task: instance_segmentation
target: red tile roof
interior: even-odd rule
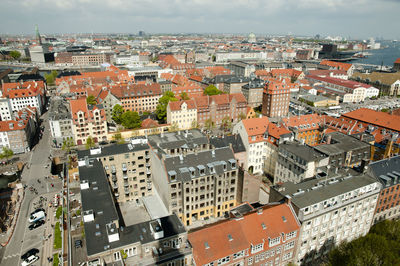
[[[27,81],[22,83],[4,83],[2,86],[2,92],[4,97],[12,98],[31,97],[44,94],[45,85],[43,81]]]
[[[324,118],[316,114],[307,114],[309,115],[293,116],[289,118],[283,118],[282,120],[283,124],[286,128],[293,127],[297,127],[298,132],[299,131],[305,131],[318,129],[320,124],[324,123],[323,122],[322,119]]]
[[[320,64],[336,68],[337,69],[348,71],[351,68],[352,64],[346,63],[338,62],[327,60],[322,60]]]
[[[186,100],[182,101],[171,101],[167,104],[169,105],[171,111],[177,111],[181,110],[182,104],[185,103],[187,104],[187,109],[196,109],[196,106],[194,100]]]
[[[360,108],[360,109],[350,112],[341,115],[344,117],[348,118],[353,119],[375,125],[388,129],[400,132],[400,120],[397,116],[387,113],[365,108]]]
[[[193,255],[196,265],[203,265],[225,257],[246,249],[251,249],[251,245],[255,245],[264,243],[264,251],[269,249],[268,244],[269,240],[291,232],[297,231],[297,237],[299,234],[300,224],[294,215],[290,207],[286,204],[264,206],[261,212],[254,211],[244,215],[242,218],[238,219],[233,218],[211,225],[188,234],[188,239],[193,248]]]
[[[353,89],[360,88],[358,87],[368,88],[372,87],[371,85],[354,81],[350,80],[346,80],[338,78],[328,77],[324,77],[312,75],[307,75],[308,80],[309,79],[312,79],[318,81],[329,83],[348,88]]]

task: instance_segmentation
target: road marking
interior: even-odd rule
[[[11,255],[9,255],[2,258],[5,260],[10,259],[20,255],[21,254],[13,254]]]

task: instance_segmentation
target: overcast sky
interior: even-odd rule
[[[0,14],[0,33],[18,34],[23,33],[34,34],[34,25],[38,23],[41,34],[52,33],[74,33],[93,32],[106,33],[110,32],[127,33],[136,33],[140,30],[150,33],[244,33],[253,32],[257,34],[288,34],[313,36],[317,34],[357,38],[380,37],[395,39],[400,39],[399,19],[400,5],[400,0],[246,0],[0,0],[1,5]]]

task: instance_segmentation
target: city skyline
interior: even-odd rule
[[[216,3],[212,1],[189,1],[183,2],[176,0],[171,2],[162,0],[148,1],[127,1],[123,0],[115,1],[103,0],[99,1],[87,0],[57,1],[39,0],[31,1],[20,0],[4,2],[1,14],[4,23],[1,30],[2,34],[32,34],[34,25],[38,24],[42,34],[94,32],[99,33],[136,33],[140,30],[151,33],[230,33],[234,34],[250,32],[263,35],[281,35],[288,34],[310,36],[318,34],[322,36],[341,36],[346,38],[363,39],[371,37],[382,37],[386,39],[398,39],[396,26],[392,21],[400,7],[400,1],[388,0],[377,2],[369,0],[360,0],[349,3],[341,0],[337,1],[327,0],[323,1],[309,0],[295,1],[291,0],[262,2],[257,0],[249,1],[220,1]]]

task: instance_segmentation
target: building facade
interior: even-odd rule
[[[54,98],[51,102],[49,112],[49,122],[51,135],[53,139],[52,140],[53,144],[57,147],[61,147],[65,141],[70,140],[75,143],[74,138],[71,112],[69,108],[70,107],[67,101],[61,98]]]
[[[197,109],[194,100],[186,100],[184,101],[169,101],[167,108],[167,123],[172,125],[176,125],[180,129],[189,129],[197,126]]]
[[[290,94],[290,90],[284,82],[274,81],[270,81],[272,82],[267,83],[265,89],[263,93],[262,114],[269,117],[279,117],[286,116],[289,110]]]

